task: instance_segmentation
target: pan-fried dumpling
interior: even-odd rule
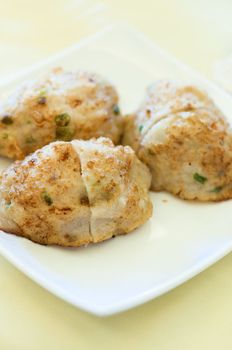
[[[207,201],[214,201],[232,198],[232,137],[229,125],[223,115],[206,93],[191,85],[169,81],[159,81],[149,88],[145,101],[136,113],[127,118],[123,143],[132,146],[139,157],[149,168],[152,174],[152,182],[151,189],[155,191],[166,190],[185,199]]]
[[[68,141],[78,138],[87,140],[93,137],[98,137],[103,136],[111,138],[116,145],[119,142],[122,131],[122,122],[118,102],[118,96],[114,87],[100,76],[92,73],[83,71],[73,72],[67,72],[60,69],[55,69],[45,77],[38,80],[29,82],[22,86],[5,100],[1,101],[0,106],[0,155],[15,159],[22,159],[30,153],[53,141],[58,140]]]
[[[33,241],[43,244],[57,244],[63,246],[76,246],[85,245],[92,242],[99,242],[117,235],[128,233],[143,224],[152,215],[152,205],[148,194],[151,178],[149,171],[146,166],[139,161],[131,147],[114,146],[110,139],[100,138],[87,141],[75,140],[71,142],[57,141],[46,146],[27,157],[22,161],[17,161],[3,172],[0,188],[0,228],[4,231],[28,238]]]

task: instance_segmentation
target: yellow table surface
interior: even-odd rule
[[[98,318],[72,307],[41,288],[17,270],[0,256],[0,350],[26,350],[101,349],[190,350],[207,350],[232,349],[232,253],[222,260],[190,281],[161,297],[135,309],[109,318]],[[232,48],[231,38],[232,34],[232,0],[226,0],[91,0],[0,0],[0,78],[2,79],[25,67],[38,61],[96,31],[118,19],[128,21],[147,34],[158,43],[189,64],[194,66],[209,77],[212,77],[213,64],[231,52]]]

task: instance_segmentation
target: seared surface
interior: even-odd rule
[[[232,188],[231,184],[232,174],[231,162],[232,158],[232,136],[229,124],[216,106],[206,93],[193,86],[167,81],[159,81],[148,89],[147,97],[137,113],[128,117],[124,140],[124,144],[129,144],[135,149],[139,158],[150,168],[152,175],[152,189],[156,191],[166,190],[185,199],[196,199],[204,201],[214,201],[232,198]]]
[[[12,95],[5,101],[0,103],[0,155],[16,159],[22,159],[30,153],[53,141],[58,140],[69,141],[76,138],[86,139],[103,136],[111,138],[114,143],[118,144],[122,131],[121,118],[118,103],[118,96],[114,87],[100,76],[89,72],[65,72],[61,69],[55,69],[45,77],[39,80],[30,82],[22,86]]]
[[[29,156],[25,160],[16,162],[3,172],[0,188],[0,228],[5,231],[20,235],[42,244],[57,244],[63,246],[77,246],[94,242],[98,242],[119,234],[123,234],[131,231],[145,222],[152,215],[152,206],[148,193],[151,178],[148,170],[145,165],[140,162],[130,147],[114,146],[110,139],[101,138],[87,141],[56,142],[46,146]]]
[[[82,169],[83,180],[85,184],[89,199],[91,212],[91,232],[95,242],[112,237],[114,235],[128,233],[145,222],[150,217],[152,210],[152,206],[148,194],[148,189],[150,186],[151,177],[149,171],[145,165],[139,161],[134,152],[131,148],[122,146],[114,147],[111,141],[106,139],[88,142],[74,140],[72,143],[80,157]]]

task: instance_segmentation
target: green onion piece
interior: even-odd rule
[[[1,122],[6,125],[10,125],[14,123],[13,122],[12,116],[8,115],[6,115],[2,118]]]
[[[113,108],[113,112],[115,115],[119,115],[120,114],[120,110],[118,105],[114,105]]]
[[[45,191],[42,193],[42,197],[44,201],[45,201],[48,206],[51,206],[53,203],[53,201],[49,194]]]
[[[140,125],[139,128],[139,132],[142,132],[144,126],[142,125]]]
[[[66,141],[71,141],[74,135],[74,131],[70,130],[70,128],[65,126],[61,127],[63,126],[58,126],[56,129],[56,139]]]
[[[221,186],[217,186],[219,187],[215,187],[211,192],[216,193],[222,192],[220,191],[224,188]]]
[[[55,117],[55,122],[57,126],[61,126],[62,127],[67,126],[70,122],[71,119],[69,114],[65,113],[58,115]]]
[[[200,183],[203,184],[207,181],[207,178],[197,173],[196,172],[193,176],[194,180],[195,180]]]
[[[39,97],[45,97],[47,93],[48,92],[44,89],[42,89],[39,93]]]
[[[30,136],[26,138],[26,142],[27,144],[31,144],[36,143],[36,141],[33,136]]]
[[[7,201],[5,204],[6,208],[8,209],[11,205],[11,201]]]

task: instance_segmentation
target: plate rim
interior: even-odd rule
[[[91,304],[80,298],[72,295],[64,289],[52,282],[47,283],[46,277],[22,263],[20,259],[2,246],[1,241],[0,242],[0,254],[4,257],[18,270],[49,292],[71,305],[96,316],[105,317],[121,313],[130,309],[134,308],[165,294],[177,287],[190,280],[205,270],[224,257],[232,251],[232,239],[230,245],[226,244],[222,249],[200,261],[200,262],[193,265],[183,273],[165,283],[159,285],[160,288],[154,287],[132,298],[124,300],[121,302],[113,303],[109,306],[99,304],[95,303]],[[12,235],[1,231],[0,233],[6,235]]]

